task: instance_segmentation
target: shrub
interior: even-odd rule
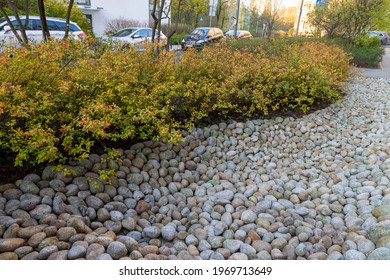
[[[362,39],[355,39],[355,43],[348,41],[344,39],[334,39],[328,42],[330,44],[334,44],[339,46],[345,51],[351,54],[352,58],[351,63],[358,67],[365,67],[374,68],[378,67],[381,61],[384,54],[384,50],[380,44],[376,44],[378,38],[373,38],[368,40]]]
[[[179,137],[179,132],[170,131],[176,126],[164,107],[164,103],[159,104],[159,97],[155,96],[152,87],[162,75],[163,70],[158,66],[166,63],[148,53],[138,54],[132,49],[126,52],[107,51],[97,58],[79,42],[64,41],[40,45],[30,50],[22,49],[14,50],[13,59],[6,55],[0,57],[1,64],[9,69],[1,78],[0,101],[0,146],[8,148],[17,153],[16,164],[21,165],[25,162],[37,163],[64,160],[68,157],[82,157],[89,153],[92,147],[99,142],[126,140],[138,137],[144,139],[160,139],[166,141],[173,141]],[[167,60],[170,54],[160,57]]]
[[[377,68],[382,60],[382,58],[384,54],[384,50],[382,47],[378,46],[366,46],[364,47],[354,47],[350,48],[350,53],[351,51],[353,58],[351,62],[359,67],[373,68]]]
[[[237,50],[226,44],[198,51],[186,51],[178,58],[174,52],[156,54],[152,45],[146,52],[140,53],[131,48],[125,51],[88,42],[76,42],[62,41],[39,45],[29,50],[25,49],[12,50],[14,54],[13,59],[5,53],[0,59],[1,65],[7,70],[0,77],[0,148],[7,148],[16,153],[15,164],[22,165],[26,162],[33,164],[45,162],[62,162],[70,158],[80,159],[88,154],[93,147],[115,142],[137,139],[152,139],[173,142],[181,141],[181,130],[191,128],[211,115],[227,116],[231,114],[251,116],[255,113],[267,114],[271,111],[283,108],[297,108],[305,112],[315,103],[325,100],[336,100],[340,98],[340,89],[349,74],[349,56],[336,46],[329,46],[322,43],[302,42],[274,44],[267,47],[258,46],[250,52],[243,49]]]
[[[376,36],[360,35],[353,38],[353,44],[357,47],[374,47],[379,46],[381,45],[381,41],[379,37]]]
[[[186,37],[188,33],[176,33],[172,35],[170,43],[173,45],[180,45],[182,40]]]
[[[268,55],[275,55],[282,49],[292,44],[297,44],[307,42],[322,43],[331,46],[337,46],[339,47],[352,56],[350,63],[355,66],[360,67],[364,67],[377,68],[380,62],[381,62],[384,51],[379,42],[378,38],[365,36],[355,38],[353,41],[339,38],[334,39],[322,38],[295,38],[273,39],[269,40],[265,39],[255,39],[247,41],[243,40],[239,41],[233,41],[231,46],[235,49],[244,49],[252,52],[259,46],[265,49]]]
[[[179,23],[176,29],[176,31],[175,33],[179,34],[184,33],[182,34],[187,34],[191,32],[194,29],[193,26],[186,24]],[[175,29],[176,25],[174,24],[166,25],[168,24],[163,24],[162,26],[162,30],[167,33],[167,34]]]

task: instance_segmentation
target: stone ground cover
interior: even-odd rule
[[[358,78],[350,83],[343,102],[299,118],[286,117],[242,122],[222,123],[195,130],[186,137],[186,141],[177,146],[155,142],[139,143],[122,152],[121,160],[109,163],[104,156],[91,155],[89,159],[68,168],[74,171],[73,175],[66,175],[47,166],[42,174],[30,174],[14,183],[0,186],[0,259],[232,259],[390,259],[390,116],[389,79]],[[115,175],[105,182],[99,179],[98,170],[115,169]]]

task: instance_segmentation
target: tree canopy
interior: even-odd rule
[[[349,38],[364,33],[369,30],[387,30],[390,25],[390,0],[330,0],[328,5],[324,6],[317,6],[309,16],[310,21],[312,25],[320,30],[325,30],[330,38],[337,37]]]

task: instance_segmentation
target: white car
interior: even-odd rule
[[[145,50],[145,43],[147,44],[151,42],[152,38],[152,28],[142,27],[129,27],[120,30],[112,35],[103,38],[103,40],[117,42],[121,42],[121,45],[124,47],[131,45],[135,46],[139,50]],[[164,48],[167,46],[167,38],[161,31],[160,36],[160,42]],[[158,41],[158,31],[156,31],[156,35],[155,37]]]
[[[37,16],[29,16],[26,30],[26,34],[30,42],[35,43],[40,43],[42,40],[42,27],[40,18]],[[55,39],[61,39],[65,36],[66,23],[65,19],[47,17],[47,23],[49,30],[51,36]],[[7,45],[19,46],[18,42],[8,23],[5,18],[0,18],[0,44],[3,43]],[[70,22],[69,33],[70,37],[77,40],[81,37],[85,37],[85,34],[77,24],[73,22]],[[21,30],[18,23],[15,17],[9,17],[12,23],[16,30]],[[26,22],[26,16],[20,16],[21,21],[23,26]],[[18,32],[20,35],[20,31]]]
[[[237,39],[252,39],[253,37],[249,31],[243,30],[237,30]],[[225,33],[225,37],[229,39],[232,39],[234,36],[234,30],[229,30],[229,31]]]

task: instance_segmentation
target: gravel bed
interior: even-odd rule
[[[67,167],[69,172],[65,174],[48,166],[41,175],[31,174],[13,184],[0,185],[0,259],[71,259],[151,259],[155,260],[176,259],[263,259],[321,259],[390,259],[390,80],[358,78],[349,84],[348,93],[343,102],[300,118],[281,118],[217,124],[203,129],[196,129],[186,136],[186,141],[178,145],[150,142],[139,143],[122,152],[121,161],[108,161],[106,155],[90,155],[89,159]],[[107,169],[115,170],[115,174],[98,172]],[[107,175],[105,179],[99,178],[99,174]]]

